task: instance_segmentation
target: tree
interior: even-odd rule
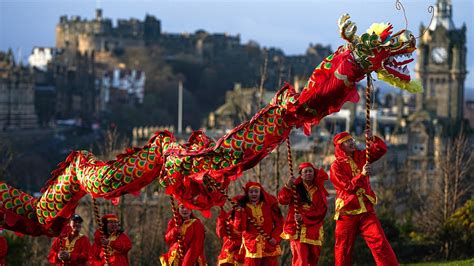
[[[445,143],[444,150],[440,155],[438,163],[439,167],[436,180],[432,180],[432,189],[425,199],[418,201],[421,205],[418,211],[414,216],[416,222],[421,231],[430,239],[440,244],[440,251],[445,259],[449,259],[453,250],[453,243],[450,239],[443,236],[444,228],[448,225],[450,217],[454,214],[455,210],[463,204],[472,193],[472,167],[471,163],[472,157],[472,153],[469,142],[463,133],[453,140],[449,140]]]
[[[449,217],[442,230],[441,237],[444,243],[448,243],[448,245],[451,249],[449,254],[451,257],[462,258],[469,258],[474,250],[474,199],[469,199],[463,206],[459,208]]]

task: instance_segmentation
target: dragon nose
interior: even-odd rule
[[[408,42],[410,43],[410,47],[415,48],[416,46],[416,39],[412,32],[408,30],[405,30],[400,36],[400,40],[404,42]]]

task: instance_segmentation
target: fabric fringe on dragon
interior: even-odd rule
[[[116,160],[105,162],[98,160],[89,151],[74,151],[52,172],[52,176],[43,188],[41,197],[36,198],[8,185],[0,181],[0,225],[6,229],[29,235],[40,235],[57,236],[65,223],[74,212],[79,200],[87,194],[97,198],[113,199],[127,193],[135,193],[156,179],[166,188],[166,192],[190,208],[200,210],[206,215],[212,206],[225,204],[225,199],[219,191],[209,192],[202,183],[204,175],[211,177],[224,189],[244,171],[253,167],[286,139],[293,128],[303,127],[305,132],[309,134],[311,127],[318,124],[322,118],[341,109],[342,105],[348,101],[358,102],[359,98],[356,88],[356,83],[372,72],[376,72],[379,79],[411,92],[419,92],[423,89],[418,83],[411,81],[406,65],[413,60],[397,61],[400,55],[411,57],[416,47],[416,39],[407,29],[392,33],[392,25],[383,23],[375,23],[361,37],[356,34],[357,28],[346,13],[339,20],[340,36],[348,42],[326,58],[317,66],[301,93],[296,93],[291,85],[285,84],[276,94],[272,101],[255,115],[251,120],[240,125],[216,142],[210,139],[201,131],[194,132],[185,144],[179,145],[172,134],[166,131],[156,132],[144,147],[129,149],[125,153],[118,155]]]

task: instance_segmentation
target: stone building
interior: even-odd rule
[[[106,72],[102,77],[97,80],[98,87],[100,88],[100,109],[103,111],[107,109],[107,105],[112,104],[139,104],[143,103],[146,77],[144,71],[125,69],[114,69],[114,70]]]
[[[225,103],[217,108],[215,111],[209,113],[205,126],[207,128],[220,130],[223,132],[232,129],[237,125],[249,119],[257,112],[259,96],[256,88],[242,88],[241,84],[237,83],[232,90],[226,92]]]
[[[88,122],[96,118],[99,114],[99,105],[98,90],[96,89],[95,56],[93,52],[89,52],[81,53],[77,51],[65,50],[60,50],[49,66],[49,70],[52,73],[56,89],[56,119],[68,119],[73,118]]]
[[[30,69],[16,64],[11,49],[7,53],[0,52],[0,129],[2,130],[29,129],[38,127],[37,118],[35,111],[34,98],[34,76]]]
[[[464,120],[464,82],[467,74],[466,65],[467,50],[466,45],[466,26],[464,25],[460,28],[456,28],[452,19],[453,11],[451,1],[447,0],[437,0],[433,22],[428,28],[420,26],[420,34],[426,32],[420,39],[418,49],[418,61],[415,69],[417,77],[423,83],[424,92],[416,96],[416,112],[408,118],[408,155],[407,162],[413,184],[420,188],[421,192],[428,193],[435,183],[433,177],[437,174],[434,170],[439,169],[440,160],[448,142],[460,134],[462,128],[466,129],[467,124]]]

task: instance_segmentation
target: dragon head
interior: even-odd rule
[[[340,36],[348,42],[348,46],[357,62],[366,73],[377,72],[378,78],[396,87],[412,92],[422,92],[422,85],[417,81],[412,81],[410,75],[407,64],[413,61],[412,54],[416,49],[416,40],[413,34],[407,30],[402,30],[395,33],[392,32],[393,26],[389,23],[375,23],[361,36],[356,35],[357,27],[351,20],[349,14],[343,14],[339,20]]]

